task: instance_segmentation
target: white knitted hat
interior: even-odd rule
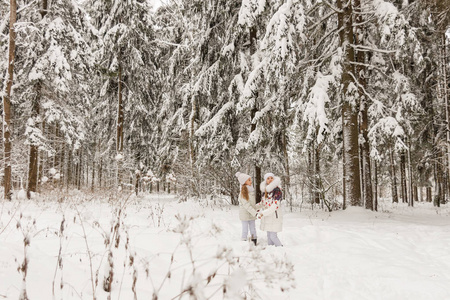
[[[268,177],[273,177],[274,179],[275,175],[274,174],[269,172],[270,173],[266,173],[264,176],[264,180],[267,180]]]
[[[245,183],[250,177],[249,175],[242,173],[238,172],[234,175],[236,176],[238,180],[241,185],[244,185]]]

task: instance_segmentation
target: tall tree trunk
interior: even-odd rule
[[[256,200],[258,204],[261,200],[261,196],[262,197],[260,189],[258,188],[262,180],[261,168],[258,161],[255,161],[254,167],[255,173],[255,177],[254,179],[256,188],[255,189]],[[249,29],[249,39],[250,44],[249,48],[250,52],[250,56],[252,56],[256,53],[257,47],[257,30],[256,26],[254,26]],[[251,120],[253,121],[254,118],[257,111],[258,111],[257,104],[258,93],[256,93],[254,101],[254,105],[251,112]],[[257,124],[252,122],[251,125],[251,132],[255,131],[256,129]]]
[[[28,179],[27,196],[29,200],[31,196],[31,192],[37,192],[38,174],[38,146],[32,143],[30,146],[29,162],[28,175]],[[36,86],[36,95],[33,99],[31,117],[36,121],[40,113],[40,109],[41,93],[42,85],[39,81]],[[42,18],[44,18],[47,13],[48,9],[48,5],[47,0],[42,0],[42,6],[40,12]],[[36,128],[39,127],[35,124]]]
[[[82,149],[80,149],[79,152],[79,156],[78,169],[77,173],[78,177],[77,176],[76,181],[77,189],[80,190],[81,188],[82,173]]]
[[[290,206],[291,213],[293,209],[292,204],[292,198],[290,195],[290,176],[289,161],[287,140],[286,136],[286,132],[285,132],[282,137],[283,141],[282,140],[283,146],[283,151],[285,168],[284,181],[285,186],[285,190],[284,199],[287,199]],[[255,189],[259,189],[257,185]],[[258,198],[261,199],[261,198],[262,197]]]
[[[374,186],[373,209],[376,211],[378,211],[378,163],[375,159],[374,162]]]
[[[92,193],[94,191],[95,179],[95,160],[93,160],[92,165],[91,185],[91,189]]]
[[[313,207],[314,203],[314,200],[313,195],[314,197],[313,188],[313,183],[314,167],[313,160],[314,162],[313,153],[312,147],[313,149],[313,143],[309,143],[308,147],[308,168],[307,173],[308,171],[307,177],[309,182],[308,183],[309,201]]]
[[[12,200],[12,189],[11,185],[12,181],[11,160],[11,153],[12,149],[10,137],[11,139],[11,93],[13,81],[15,58],[15,43],[16,33],[14,29],[14,26],[16,22],[17,14],[17,9],[16,0],[10,0],[10,17],[8,59],[8,78],[6,84],[6,89],[3,98],[3,130],[4,152],[4,198],[10,201]]]
[[[408,141],[408,172],[409,176],[408,177],[409,195],[409,202],[408,206],[414,207],[414,203],[413,190],[412,172],[411,159],[411,144],[409,140]]]
[[[371,171],[370,148],[368,135],[369,123],[368,112],[369,104],[369,100],[365,95],[365,90],[367,86],[366,75],[367,77],[367,71],[364,65],[366,62],[366,51],[356,51],[356,62],[358,63],[355,67],[356,75],[359,85],[361,119],[360,132],[363,138],[363,141],[361,145],[361,164],[362,192],[366,209],[374,210],[372,184]],[[354,0],[354,9],[356,28],[355,41],[355,45],[366,45],[365,39],[366,29],[364,25],[364,21],[361,3],[360,0]]]
[[[450,115],[449,96],[448,85],[449,85],[447,77],[447,58],[446,35],[443,31],[442,38],[442,42],[443,54],[440,56],[443,58],[443,62],[441,63],[442,67],[443,81],[443,91],[445,107],[446,119],[446,125],[447,155],[447,174],[448,174],[446,182],[447,188],[447,193],[450,198],[450,184],[449,180],[450,176]]]
[[[103,161],[101,157],[100,159],[99,169],[98,173],[99,179],[98,178],[99,184],[99,188],[103,187],[102,186],[103,168]]]
[[[391,147],[390,152],[390,159],[391,169],[390,167],[391,173],[391,186],[392,202],[394,203],[398,203],[398,202],[397,183],[395,167],[394,154],[394,152]]]
[[[72,182],[73,158],[73,153],[72,149],[69,149],[68,152],[67,165],[66,182],[66,188],[68,189]]]
[[[320,197],[322,191],[320,169],[320,145],[315,144],[314,142],[315,148],[314,163],[315,167],[314,178],[314,202],[319,205],[321,200]]]
[[[368,122],[369,124],[368,115],[368,105],[364,102],[362,105],[362,118],[361,129],[363,140],[364,140],[362,146],[361,144],[362,152],[363,180],[364,178],[363,184],[365,207],[367,209],[374,210],[372,183],[371,177],[371,173],[370,150],[368,136]]]
[[[342,0],[337,0],[337,6],[339,10],[338,17],[338,27],[344,29],[339,31],[340,39],[340,45],[345,51],[345,57],[341,81],[342,83],[342,118],[343,140],[343,156],[344,208],[348,200],[351,206],[361,206],[361,188],[360,175],[359,148],[358,111],[355,105],[358,95],[357,87],[353,81],[354,68],[352,64],[355,60],[355,55],[354,48],[350,46],[353,42],[354,37],[352,15],[353,15],[351,1],[347,1],[345,6],[342,5]]]
[[[139,184],[141,172],[140,171],[136,171],[135,173],[136,177],[135,188],[135,194],[138,195],[139,189]]]
[[[123,96],[122,70],[121,63],[119,61],[118,82],[118,105],[117,120],[117,124],[116,151],[117,155],[116,159],[117,165],[117,182],[118,186],[123,188],[123,182],[122,169],[121,171],[122,166],[122,162],[124,158],[123,155],[123,140],[124,134],[123,136],[124,119]]]
[[[432,188],[430,187],[426,187],[426,201],[428,202],[432,202]]]
[[[31,192],[35,193],[37,191],[38,175],[38,145],[32,143],[30,146],[29,159],[28,178],[27,196],[29,200],[31,197]],[[41,90],[40,83],[38,83],[36,89],[36,95],[33,100],[32,105],[32,118],[37,121],[40,113],[40,99],[41,95],[40,94]],[[34,127],[38,127],[36,124],[36,122]]]
[[[400,154],[400,165],[401,185],[401,191],[402,201],[403,203],[407,203],[408,201],[407,186],[406,171],[406,157],[405,150],[402,150]]]

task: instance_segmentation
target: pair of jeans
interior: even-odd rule
[[[242,221],[242,240],[247,240],[248,232],[249,231],[250,231],[252,240],[253,239],[256,239],[257,237],[256,233],[255,220],[251,220],[247,221]]]
[[[281,246],[282,246],[281,242],[278,237],[277,234],[277,232],[273,232],[267,231],[267,235],[268,245],[275,245],[276,247]]]

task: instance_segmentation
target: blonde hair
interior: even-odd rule
[[[247,185],[243,184],[245,185],[242,185],[241,192],[242,197],[246,200],[249,201],[249,194],[248,190]]]

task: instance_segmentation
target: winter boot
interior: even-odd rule
[[[256,238],[251,240],[254,244],[256,247],[257,243],[257,239]]]

